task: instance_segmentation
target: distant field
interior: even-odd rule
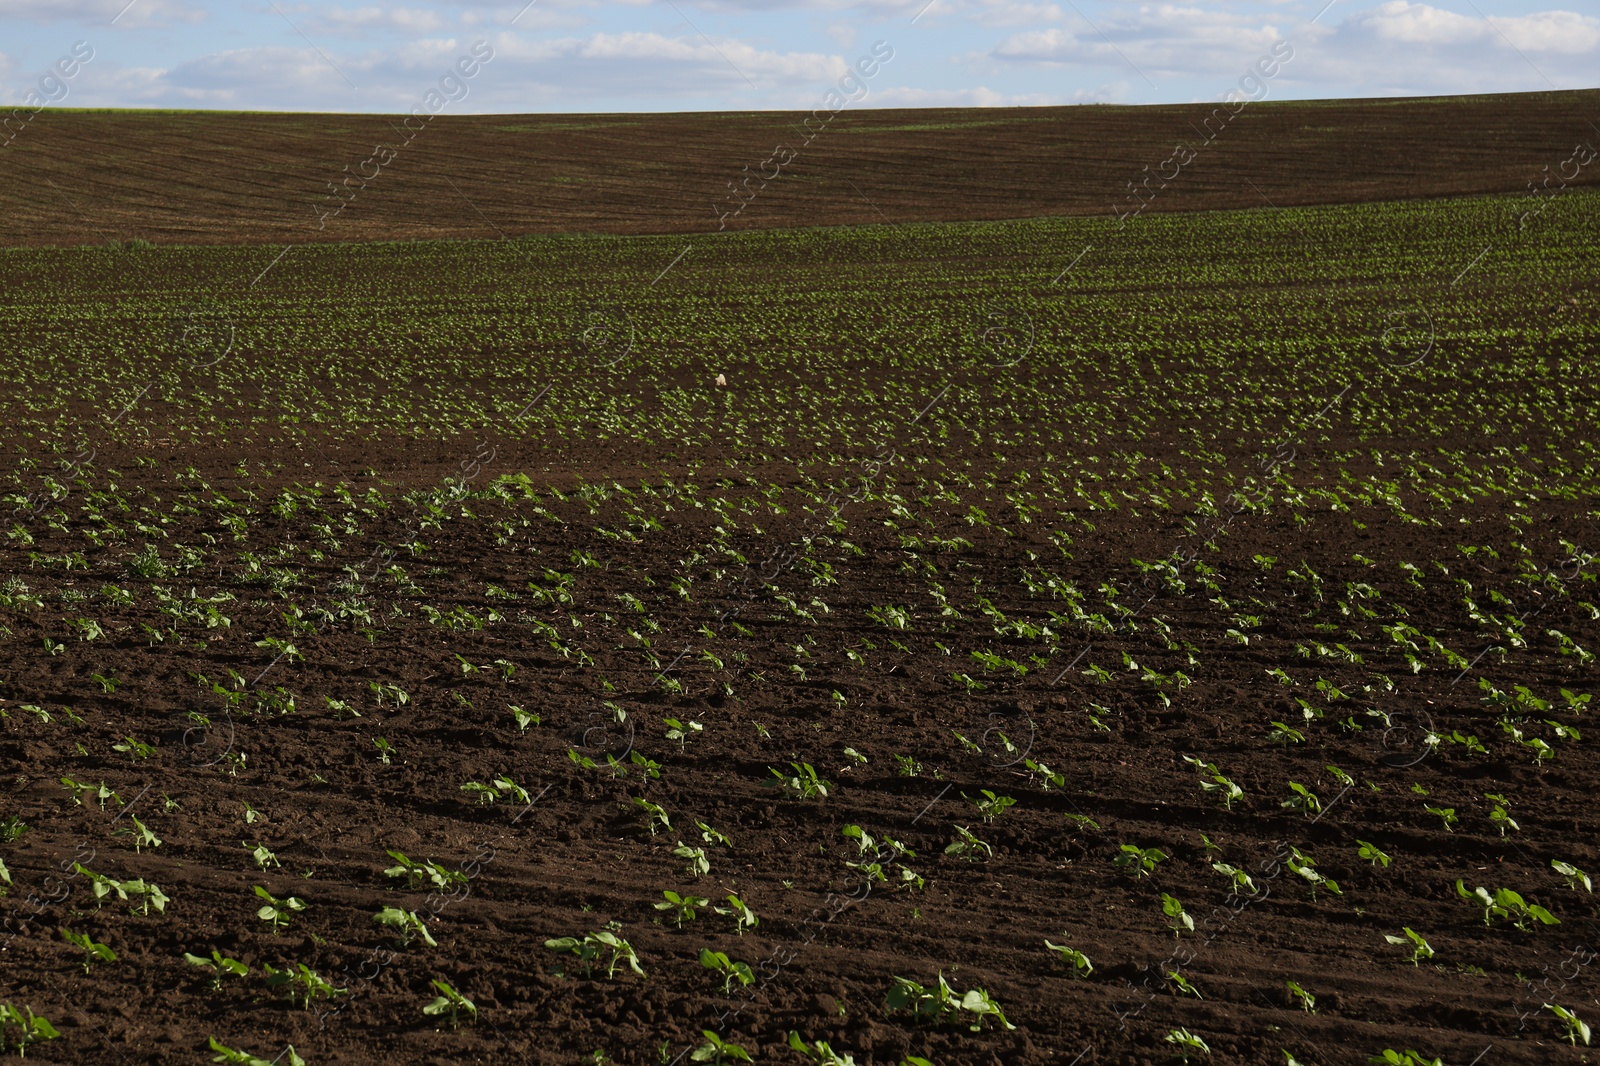
[[[163,243],[228,243],[477,238],[573,232],[678,233],[716,231],[737,180],[749,205],[728,229],[1091,215],[1129,209],[1129,184],[1159,172],[1176,176],[1153,194],[1148,211],[1164,212],[1517,193],[1556,171],[1577,141],[1594,138],[1600,91],[1405,100],[1251,103],[1233,117],[1211,105],[842,111],[819,132],[807,135],[801,113],[439,116],[413,134],[395,116],[51,110],[37,115],[0,155],[0,245],[73,245],[140,239]],[[1164,165],[1180,141],[1197,153],[1191,166]],[[778,145],[796,154],[763,189],[760,174],[772,175]],[[328,186],[352,176],[344,211]],[[1594,184],[1596,167],[1586,167],[1571,184]]]

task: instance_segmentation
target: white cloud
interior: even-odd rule
[[[321,10],[314,21],[307,24],[308,29],[344,34],[359,34],[380,28],[412,33],[426,33],[435,32],[446,27],[447,20],[437,11],[419,8],[384,8],[371,6],[350,9],[332,8]]]
[[[1010,63],[1077,64],[1132,67],[1148,77],[1220,73],[1248,63],[1283,37],[1278,27],[1243,16],[1197,8],[1164,4],[1143,7],[1114,19],[1100,20],[1092,26],[1076,15],[1067,20],[1073,25],[1024,31],[1009,36],[990,51],[990,58]]]
[[[46,4],[31,0],[0,0],[0,19],[18,19],[39,23],[78,23],[80,37],[90,36],[92,31],[102,27],[109,28],[114,18],[118,29],[158,22],[200,22],[206,18],[205,10],[166,0],[137,0],[129,6],[128,0],[59,0]]]
[[[886,108],[919,107],[985,107],[1042,106],[1069,102],[1061,97],[1043,94],[1007,94],[980,86],[973,88],[945,89],[926,89],[910,87],[895,87],[872,91],[859,106]]]
[[[671,93],[678,96],[697,96],[749,81],[763,91],[783,86],[822,85],[836,80],[849,69],[845,59],[831,54],[766,51],[736,39],[721,39],[714,43],[695,37],[670,37],[652,32],[624,32],[528,42],[504,36],[495,43],[507,63],[520,66],[514,77],[534,80],[549,89],[607,91],[620,95],[638,92]]]
[[[1305,36],[1294,63],[1285,68],[1285,80],[1302,85],[1314,85],[1319,96],[1422,95],[1526,91],[1593,86],[1600,52],[1600,19],[1557,10],[1512,17],[1468,18],[1431,5],[1394,0],[1354,14],[1335,26],[1319,26]]]

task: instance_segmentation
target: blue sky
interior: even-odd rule
[[[414,107],[475,41],[486,40],[495,55],[445,107],[448,113],[811,109],[878,40],[894,50],[854,107],[1185,102],[1218,100],[1278,40],[1294,49],[1266,90],[1273,99],[1478,93],[1593,87],[1600,78],[1600,14],[1589,1],[1563,8],[1534,0],[1446,0],[1438,5],[1410,0],[1208,0],[1195,4],[1145,4],[1098,0],[661,0],[536,0],[530,5],[427,4],[316,6],[284,0],[215,4],[186,0],[0,0],[0,96],[19,103],[79,40],[93,49],[93,58],[59,87],[48,79],[43,87],[64,106],[395,112]]]

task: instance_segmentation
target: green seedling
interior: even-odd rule
[[[913,757],[896,754],[892,756],[896,764],[897,772],[900,776],[911,777],[919,776],[922,771],[922,764]]]
[[[1195,928],[1194,920],[1184,909],[1182,903],[1175,897],[1163,892],[1162,897],[1162,906],[1163,912],[1168,919],[1169,928],[1173,930],[1176,936],[1180,936],[1185,931],[1193,932]]]
[[[700,1063],[724,1064],[734,1062],[752,1062],[751,1056],[739,1045],[724,1041],[712,1030],[701,1030],[705,1042],[690,1054],[690,1061]]]
[[[1164,1040],[1175,1045],[1184,1062],[1188,1061],[1192,1053],[1197,1051],[1209,1055],[1211,1050],[1202,1038],[1184,1028],[1176,1028],[1171,1030],[1165,1035]]]
[[[183,958],[190,964],[209,971],[212,976],[211,991],[219,991],[225,978],[229,976],[242,977],[249,975],[249,967],[241,961],[222,955],[219,950],[213,948],[210,959],[190,953],[184,953]]]
[[[853,1056],[834,1051],[828,1042],[820,1040],[808,1044],[801,1039],[798,1032],[790,1031],[788,1045],[792,1049],[799,1052],[819,1066],[856,1066]]]
[[[409,947],[413,941],[420,938],[428,947],[436,947],[437,943],[429,932],[425,921],[413,911],[409,911],[393,907],[385,907],[373,915],[374,922],[392,929],[396,935],[396,942],[401,947]]]
[[[1409,943],[1412,950],[1411,960],[1415,966],[1419,964],[1421,960],[1434,957],[1435,952],[1424,938],[1409,927],[1404,927],[1403,931],[1405,936],[1401,937],[1385,934],[1385,940],[1391,944],[1405,946]]]
[[[212,1063],[223,1063],[232,1066],[306,1066],[305,1060],[299,1056],[292,1045],[287,1046],[284,1053],[274,1060],[263,1059],[241,1050],[226,1047],[212,1035],[209,1039],[209,1049],[219,1053],[212,1059]]]
[[[251,852],[252,858],[260,870],[266,870],[269,866],[281,868],[281,864],[275,854],[263,844],[259,842],[252,847],[248,842],[241,841],[241,846]]]
[[[1520,894],[1505,888],[1496,889],[1492,892],[1480,886],[1471,891],[1466,890],[1463,881],[1458,879],[1456,886],[1460,897],[1476,902],[1483,908],[1485,925],[1489,926],[1495,918],[1512,921],[1516,928],[1527,931],[1529,920],[1535,920],[1545,925],[1560,924],[1559,920],[1542,907],[1528,904]]]
[[[1440,808],[1424,805],[1424,811],[1440,818],[1446,831],[1452,831],[1452,828],[1459,820],[1454,808]]]
[[[464,872],[450,870],[429,860],[418,863],[410,859],[402,853],[394,850],[387,850],[386,854],[397,864],[384,870],[385,877],[407,877],[407,888],[414,889],[426,882],[431,884],[436,892],[445,892],[454,884],[465,884],[470,880]]]
[[[993,851],[992,847],[971,833],[968,828],[960,826],[952,826],[957,838],[946,846],[943,853],[970,861],[992,858]]]
[[[1315,899],[1317,889],[1322,888],[1337,895],[1343,895],[1338,883],[1315,871],[1315,861],[1302,853],[1291,845],[1289,857],[1285,861],[1286,866],[1308,883],[1312,891],[1312,898]]]
[[[32,828],[26,823],[22,822],[18,816],[12,814],[4,822],[0,822],[0,845],[13,842],[20,838]]]
[[[652,837],[659,829],[671,829],[670,819],[666,811],[661,806],[637,796],[632,801],[634,805],[639,807],[646,812],[647,819],[646,827]]]
[[[99,807],[103,811],[108,800],[115,801],[119,806],[123,805],[121,798],[103,782],[97,785],[90,785],[75,781],[67,777],[62,777],[59,782],[70,791],[72,800],[75,805],[81,805],[83,793],[87,792],[98,801]]]
[[[1044,942],[1047,949],[1058,954],[1063,961],[1072,967],[1076,977],[1085,978],[1091,975],[1095,970],[1088,956],[1082,952],[1067,946],[1059,946],[1052,944],[1047,938]]]
[[[687,846],[680,840],[671,854],[688,860],[687,868],[692,877],[698,878],[709,874],[711,867],[704,848]]]
[[[1316,997],[1293,981],[1286,981],[1286,988],[1295,998],[1306,1013],[1315,1013]]]
[[[434,979],[429,983],[439,995],[421,1009],[426,1016],[435,1017],[448,1014],[452,1029],[457,1028],[463,1016],[467,1016],[475,1023],[478,1016],[478,1011],[474,1003],[455,989],[447,982],[441,979]]]
[[[1569,888],[1575,891],[1581,885],[1585,891],[1592,893],[1592,883],[1590,877],[1582,870],[1569,863],[1559,860],[1552,860],[1551,865],[1554,870],[1565,878]]]
[[[267,987],[284,987],[290,1000],[299,1003],[302,1009],[309,1010],[313,999],[331,997],[348,993],[346,989],[337,988],[302,963],[296,963],[279,971],[269,964],[264,964]]]
[[[667,740],[680,744],[680,754],[685,750],[688,740],[697,736],[705,729],[701,723],[694,721],[685,722],[674,718],[665,718],[664,723],[668,727],[665,734]]]
[[[291,896],[281,900],[275,897],[263,886],[254,886],[254,894],[266,902],[257,911],[258,918],[271,924],[274,935],[289,924],[293,913],[302,912],[307,908],[304,900]]]
[[[1393,1049],[1386,1049],[1378,1055],[1369,1057],[1369,1062],[1386,1066],[1446,1066],[1440,1057],[1428,1057],[1414,1050],[1397,1051]]]
[[[1514,831],[1520,831],[1520,827],[1510,816],[1507,809],[1507,801],[1501,796],[1494,794],[1486,794],[1485,796],[1495,803],[1489,817],[1491,822],[1495,824],[1501,836],[1505,836],[1508,829]]]
[[[1190,981],[1176,970],[1166,972],[1166,977],[1177,987],[1180,993],[1191,995],[1198,999],[1204,998]]]
[[[525,711],[521,706],[511,705],[509,709],[520,733],[525,733],[530,726],[537,726],[541,724],[541,716]]]
[[[1132,844],[1122,844],[1118,855],[1114,860],[1114,865],[1131,869],[1137,878],[1146,876],[1155,870],[1158,863],[1165,860],[1168,856],[1157,848],[1142,848]]]
[[[1374,865],[1380,865],[1387,870],[1391,862],[1391,857],[1372,843],[1357,839],[1359,847],[1358,852],[1360,858],[1365,859]]]
[[[1291,781],[1288,785],[1294,794],[1279,803],[1281,808],[1301,810],[1308,814],[1320,814],[1322,810],[1322,804],[1316,795],[1300,783]]]
[[[709,899],[691,895],[682,895],[670,890],[663,890],[664,902],[653,904],[655,910],[666,912],[670,912],[677,928],[681,929],[684,922],[694,920],[697,916],[698,910],[709,905]]]
[[[724,834],[702,821],[696,820],[695,825],[700,831],[704,842],[708,845],[720,846],[726,848],[732,848],[732,841]]]
[[[748,987],[755,979],[750,967],[745,963],[732,960],[724,953],[712,951],[708,948],[702,948],[699,957],[702,967],[713,971],[723,977],[723,994],[730,992],[732,983],[736,980],[744,987]]]
[[[1590,1026],[1580,1020],[1576,1014],[1567,1009],[1555,1004],[1545,1003],[1543,1007],[1553,1012],[1562,1023],[1565,1031],[1564,1035],[1574,1047],[1580,1038],[1586,1047],[1590,1045],[1592,1035]]]
[[[729,895],[728,900],[728,907],[711,909],[719,914],[733,917],[733,932],[740,936],[763,923],[739,896]]]
[[[1268,736],[1269,741],[1285,746],[1289,744],[1300,744],[1305,742],[1305,736],[1302,732],[1279,721],[1271,721],[1272,729]]]
[[[1038,778],[1041,791],[1048,791],[1064,787],[1066,783],[1065,775],[1054,771],[1045,764],[1028,759],[1024,761],[1025,768]]]
[[[82,964],[86,975],[90,973],[94,964],[98,962],[113,962],[117,960],[117,956],[107,944],[94,941],[88,934],[74,932],[62,927],[59,931],[65,940],[81,949],[84,953]]]
[[[936,988],[930,989],[916,982],[898,976],[894,978],[895,984],[886,995],[885,1002],[889,1011],[908,1010],[916,1017],[928,1018],[937,1023],[955,1022],[959,1019],[961,1012],[966,1012],[977,1016],[969,1025],[970,1032],[980,1032],[985,1019],[993,1018],[1006,1029],[1016,1029],[1005,1017],[1003,1011],[986,990],[976,988],[958,996],[940,972]]]
[[[992,791],[986,789],[980,790],[982,799],[974,799],[962,793],[963,798],[975,804],[985,823],[991,823],[1000,815],[1017,802],[1014,798],[1007,796],[998,796]]]
[[[607,978],[614,978],[618,968],[625,963],[639,976],[645,976],[634,949],[628,942],[616,935],[617,926],[613,922],[613,927],[587,934],[582,938],[566,937],[546,940],[543,945],[552,951],[576,955],[583,966],[585,977],[589,976],[596,960],[606,954]]]
[[[379,755],[380,760],[384,765],[389,765],[394,754],[396,754],[396,750],[386,738],[380,737],[374,739],[373,744]]]
[[[134,815],[128,814],[129,819],[132,824],[130,828],[115,830],[115,835],[130,835],[137,854],[141,852],[144,847],[158,848],[163,842]]]
[[[819,797],[826,798],[833,785],[819,777],[811,764],[790,762],[790,765],[794,772],[789,776],[774,768],[768,768],[782,787],[807,800]]]
[[[1225,876],[1229,877],[1232,883],[1231,896],[1242,896],[1247,893],[1253,893],[1257,890],[1252,879],[1245,871],[1229,864],[1214,861],[1212,868]]]
[[[27,1048],[41,1041],[56,1039],[60,1034],[44,1016],[35,1014],[29,1007],[20,1008],[8,1002],[0,1005],[0,1046],[14,1048],[20,1057],[25,1057]],[[13,1039],[9,1034],[13,1028],[18,1032]]]

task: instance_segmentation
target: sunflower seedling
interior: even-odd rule
[[[1173,930],[1176,936],[1180,936],[1183,931],[1193,932],[1195,928],[1194,920],[1184,909],[1182,903],[1175,897],[1163,892],[1162,897],[1162,904],[1163,912],[1168,919],[1169,928]]]
[[[1290,781],[1289,788],[1295,794],[1280,802],[1280,808],[1301,810],[1308,814],[1319,814],[1322,810],[1322,805],[1318,797],[1301,783]]]
[[[455,989],[447,982],[441,979],[434,979],[429,983],[439,995],[422,1009],[424,1014],[433,1017],[448,1014],[452,1029],[459,1025],[462,1016],[466,1015],[475,1023],[479,1014],[474,1003]]]
[[[1200,1036],[1192,1033],[1185,1028],[1176,1028],[1171,1030],[1165,1035],[1164,1040],[1175,1045],[1184,1062],[1188,1062],[1191,1054],[1196,1051],[1209,1055],[1211,1049]]]
[[[1245,871],[1229,864],[1218,862],[1213,862],[1212,866],[1214,870],[1230,878],[1232,885],[1231,896],[1243,896],[1246,892],[1253,893],[1257,890],[1252,879]]]
[[[1358,853],[1360,858],[1365,859],[1374,865],[1380,865],[1386,869],[1390,866],[1391,858],[1374,844],[1358,839],[1359,848]]]
[[[1307,1013],[1315,1013],[1316,997],[1293,981],[1286,981],[1286,988],[1297,1001],[1302,1009]]]
[[[748,906],[744,901],[735,895],[730,894],[726,897],[729,907],[714,907],[713,910],[720,915],[734,917],[736,935],[742,936],[744,932],[759,925],[759,918]]]
[[[796,1031],[790,1031],[788,1045],[792,1049],[801,1053],[818,1066],[857,1066],[852,1056],[834,1051],[828,1041],[820,1040],[807,1044]]]
[[[589,976],[597,958],[606,953],[607,978],[614,978],[618,968],[625,963],[640,977],[646,976],[630,943],[615,934],[620,927],[614,922],[606,929],[588,934],[582,938],[568,937],[545,940],[544,946],[552,951],[576,955],[584,967],[585,977]]]
[[[284,987],[291,1002],[298,1002],[303,1009],[309,1010],[313,1000],[317,998],[331,998],[336,995],[346,994],[348,990],[335,987],[303,963],[296,963],[279,971],[269,964],[264,964],[267,987]]]
[[[1582,870],[1569,863],[1559,860],[1552,860],[1551,865],[1554,870],[1565,878],[1569,888],[1575,891],[1581,884],[1585,891],[1592,892],[1592,883],[1590,877]]]
[[[980,790],[982,799],[974,799],[962,793],[963,798],[975,804],[985,823],[991,823],[1001,814],[1017,802],[1014,798],[1007,796],[998,796],[992,791],[986,789]]]
[[[752,1062],[751,1057],[741,1046],[722,1040],[713,1030],[701,1030],[705,1042],[690,1054],[690,1061],[700,1063],[723,1064],[733,1062]]]
[[[250,967],[241,961],[222,955],[219,950],[213,948],[210,959],[190,953],[184,953],[183,958],[190,964],[210,971],[212,975],[211,991],[217,991],[221,989],[224,978],[228,976],[243,977],[248,975]]]
[[[99,961],[114,962],[118,957],[107,944],[94,941],[88,934],[74,932],[62,927],[59,931],[64,939],[81,949],[85,953],[82,963],[85,974],[89,974],[93,965]]]
[[[304,900],[291,896],[281,900],[275,897],[263,886],[255,886],[254,894],[266,902],[257,910],[258,918],[271,924],[274,935],[290,923],[292,913],[304,911],[306,907]]]
[[[0,1005],[0,1046],[7,1046],[17,1049],[19,1057],[25,1057],[27,1048],[40,1041],[56,1039],[60,1034],[44,1016],[35,1014],[29,1007],[20,1008],[8,1002]],[[13,1043],[5,1034],[12,1026],[19,1031]]]
[[[1580,1038],[1586,1047],[1590,1045],[1591,1037],[1591,1027],[1579,1019],[1575,1013],[1558,1005],[1545,1003],[1544,1008],[1553,1012],[1562,1023],[1565,1030],[1564,1035],[1574,1047]]]
[[[1072,966],[1075,976],[1085,978],[1091,975],[1094,969],[1091,961],[1087,955],[1069,946],[1059,946],[1052,944],[1047,938],[1044,942],[1047,949],[1057,953],[1064,962]]]
[[[1158,863],[1166,859],[1168,855],[1156,848],[1142,848],[1132,844],[1122,844],[1118,855],[1114,860],[1114,865],[1131,869],[1137,877],[1145,876],[1154,871]]]
[[[1516,928],[1527,931],[1530,918],[1548,926],[1561,923],[1543,907],[1528,904],[1520,894],[1510,889],[1500,888],[1492,892],[1480,886],[1469,892],[1459,878],[1456,885],[1460,897],[1476,902],[1483,908],[1485,925],[1489,926],[1495,918],[1512,921]]]
[[[711,867],[704,848],[687,846],[680,840],[671,854],[688,860],[687,869],[693,877],[698,878],[709,874]]]
[[[976,861],[981,858],[986,859],[992,857],[993,851],[992,847],[974,835],[968,828],[960,826],[952,826],[957,838],[945,847],[944,853],[970,861]]]
[[[209,1049],[218,1053],[211,1061],[215,1063],[224,1063],[230,1066],[306,1066],[305,1060],[297,1053],[292,1045],[287,1046],[284,1053],[274,1060],[266,1060],[239,1049],[229,1048],[212,1036],[209,1039]]]
[[[699,956],[701,965],[723,977],[723,994],[729,993],[733,982],[737,980],[743,987],[747,987],[754,982],[754,976],[749,966],[745,963],[732,960],[724,953],[712,951],[708,948],[703,948]]]
[[[1166,977],[1177,987],[1180,993],[1191,995],[1198,999],[1204,998],[1190,981],[1177,970],[1166,972]]]
[[[396,935],[396,943],[402,947],[409,947],[413,941],[420,938],[428,947],[436,947],[437,943],[431,936],[423,919],[414,912],[392,907],[385,907],[373,915],[374,922],[392,929]]]
[[[663,720],[667,728],[665,736],[670,741],[680,743],[680,754],[685,750],[687,741],[701,733],[704,727],[701,723],[694,721],[685,722],[674,718],[668,718]]]
[[[1435,952],[1424,938],[1409,927],[1404,927],[1403,931],[1405,936],[1401,937],[1385,934],[1385,940],[1393,945],[1405,946],[1409,943],[1412,949],[1411,959],[1415,967],[1421,960],[1432,958]]]
[[[692,894],[682,895],[670,890],[663,890],[664,902],[653,904],[655,910],[666,912],[670,912],[677,928],[681,929],[684,922],[696,919],[699,909],[709,905],[709,899],[698,897]]]
[[[253,859],[260,870],[265,870],[269,866],[281,868],[281,864],[275,854],[263,844],[259,842],[253,847],[246,842],[241,841],[241,846],[250,851]]]
[[[826,798],[833,784],[820,778],[811,764],[790,762],[790,765],[794,772],[789,776],[774,768],[768,768],[782,787],[796,794],[803,799]]]
[[[632,802],[646,812],[647,818],[646,826],[651,836],[655,835],[658,829],[671,829],[670,820],[665,810],[660,806],[641,797],[635,797]]]

